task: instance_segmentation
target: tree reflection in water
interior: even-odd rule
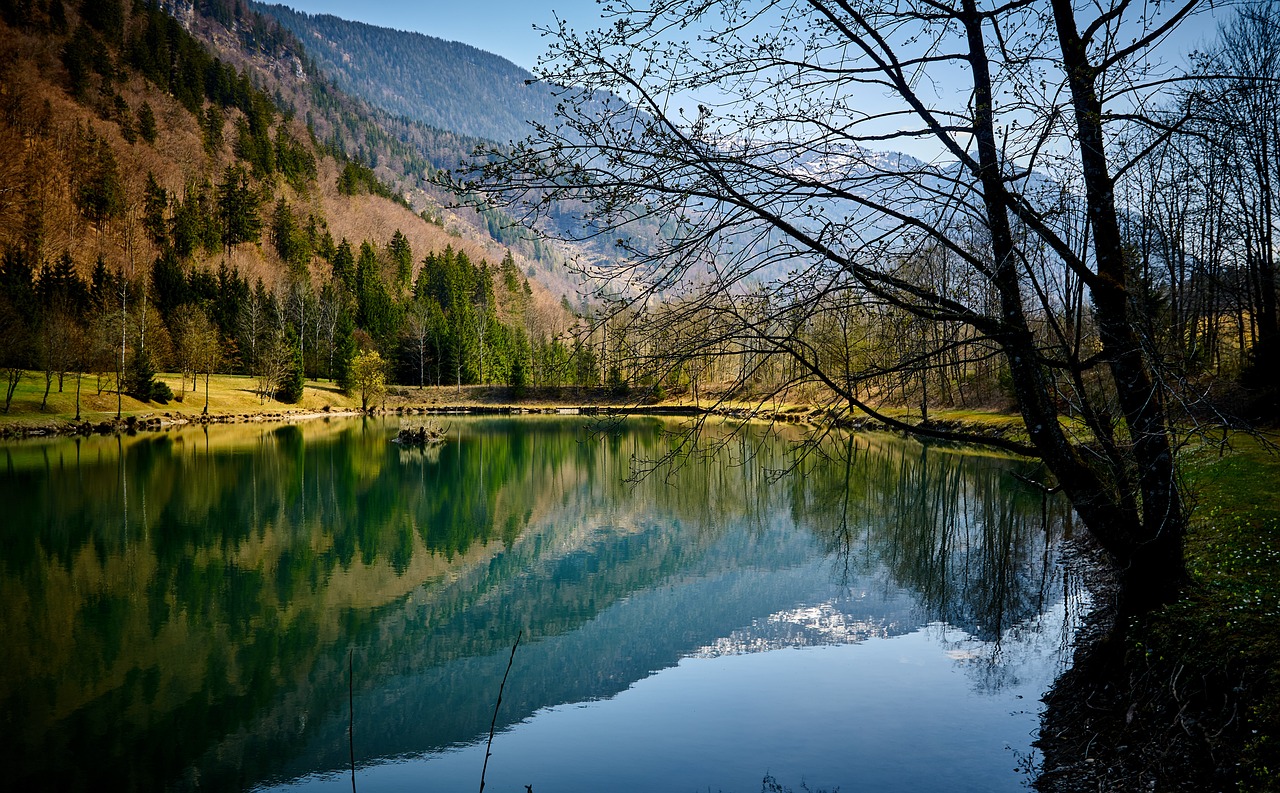
[[[1054,582],[1057,540],[1070,534],[1072,513],[1066,503],[1019,481],[1038,471],[1035,463],[995,457],[981,457],[954,450],[863,435],[844,438],[829,459],[808,458],[790,480],[793,520],[813,532],[840,564],[843,578],[882,565],[897,583],[915,590],[930,619],[961,627],[985,641],[997,641],[1006,629],[1043,613]]]
[[[345,765],[346,660],[354,652],[360,763],[470,742],[485,729],[505,653],[521,629],[526,637],[503,714],[504,725],[556,704],[610,697],[653,672],[712,647],[729,652],[816,641],[854,641],[931,624],[963,629],[953,648],[981,686],[994,687],[1015,668],[1000,658],[1000,642],[1036,634],[1047,614],[1064,620],[1057,540],[1071,529],[1071,512],[1013,477],[1035,470],[1030,462],[971,455],[877,435],[831,439],[807,456],[771,430],[704,428],[704,442],[634,478],[636,462],[669,458],[671,424],[649,419],[588,433],[578,420],[461,420],[452,423],[447,444],[422,452],[390,444],[393,424],[369,420],[220,429],[0,446],[0,499],[16,517],[1,526],[0,702],[13,738],[0,752],[23,784],[71,788],[122,780],[138,788],[244,786]],[[799,608],[859,627],[823,638],[786,616]]]

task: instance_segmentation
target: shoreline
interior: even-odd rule
[[[1075,793],[1086,790],[1156,789],[1197,790],[1232,782],[1232,769],[1223,766],[1222,751],[1239,751],[1250,736],[1241,725],[1209,708],[1208,695],[1224,697],[1241,707],[1241,695],[1209,679],[1193,691],[1176,679],[1182,661],[1172,654],[1191,652],[1147,626],[1117,626],[1116,585],[1105,557],[1085,531],[1069,539],[1068,564],[1089,594],[1089,608],[1072,643],[1071,662],[1042,696],[1041,727],[1034,744],[1042,757],[1032,787],[1042,793]],[[259,409],[203,414],[172,409],[79,423],[54,417],[28,424],[23,416],[0,426],[0,441],[98,434],[131,434],[213,424],[294,423],[334,418],[444,416],[536,416],[540,415],[721,417],[739,421],[761,421],[849,431],[900,431],[870,417],[850,417],[840,411],[803,404],[763,407],[732,403],[713,407],[676,403],[597,402],[588,398],[610,394],[563,390],[554,396],[579,396],[586,400],[550,399],[547,391],[525,397],[525,402],[504,401],[500,389],[478,389],[467,394],[473,398],[440,403],[440,397],[454,395],[451,387],[431,405],[416,400],[365,411],[345,405],[287,407],[276,405]],[[936,411],[931,411],[931,426],[1002,439],[1017,431],[1018,418],[994,411]],[[1203,607],[1193,591],[1176,606],[1194,610]],[[1130,646],[1136,637],[1146,643],[1145,655]],[[1157,626],[1163,616],[1151,616]]]
[[[36,391],[14,402],[14,413],[0,415],[0,440],[155,431],[178,426],[284,421],[289,422],[341,416],[524,415],[579,414],[597,416],[649,415],[654,416],[717,416],[731,419],[811,426],[849,431],[885,431],[899,433],[902,429],[868,415],[851,415],[847,408],[817,404],[800,397],[793,401],[761,401],[746,397],[731,400],[713,391],[697,402],[684,398],[648,401],[636,393],[623,394],[601,387],[536,387],[518,393],[505,386],[460,386],[392,387],[377,407],[362,411],[357,399],[338,390],[333,383],[309,380],[299,403],[260,402],[251,379],[240,375],[218,375],[209,397],[174,389],[180,396],[165,404],[143,403],[126,396],[119,419],[113,393],[86,395],[80,421],[75,420],[69,394],[50,394],[47,413],[39,410]],[[991,406],[980,408],[939,408],[931,411],[922,428],[932,432],[968,435],[970,439],[940,439],[961,444],[993,440],[993,445],[1026,437],[1020,417]],[[920,417],[917,409],[885,407],[886,418]],[[181,388],[182,384],[168,374],[161,379]]]
[[[79,421],[57,418],[31,422],[20,416],[0,425],[0,441],[45,438],[156,432],[175,427],[277,422],[288,423],[340,417],[376,416],[381,417],[441,416],[458,415],[494,416],[545,415],[708,417],[832,428],[850,432],[887,432],[908,435],[899,429],[870,416],[851,417],[817,406],[770,409],[724,406],[712,407],[684,404],[605,404],[562,402],[547,404],[479,403],[461,402],[456,404],[406,404],[364,410],[342,407],[266,409],[257,411],[190,413],[174,410],[134,413],[122,417]],[[975,438],[968,444],[979,445],[983,439],[1001,441],[1016,435],[1015,419],[982,421],[947,418],[948,410],[938,410],[939,419],[930,419],[925,426],[931,430],[965,433]],[[966,445],[966,441],[937,440],[921,437],[922,441]],[[991,411],[985,414],[997,419],[1004,417]]]
[[[0,426],[0,440],[118,434],[161,431],[168,428],[189,426],[250,423],[288,423],[341,417],[350,418],[363,416],[518,415],[652,415],[683,416],[712,415],[716,412],[691,406],[663,405],[632,407],[590,405],[552,405],[548,406],[459,404],[442,406],[402,406],[364,410],[347,408],[331,409],[327,406],[319,410],[305,408],[248,412],[189,414],[173,411],[133,414],[117,419],[113,417],[101,421],[52,419],[36,423],[27,423],[20,420]]]

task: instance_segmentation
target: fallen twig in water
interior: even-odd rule
[[[486,748],[486,752],[480,781],[479,792],[483,793],[488,761],[491,755],[491,749],[499,710],[505,685],[513,663],[515,654],[522,637],[521,629],[512,648],[507,667],[500,685],[497,701],[496,701]]]
[[[354,693],[353,670],[353,648],[349,653],[349,745],[351,772],[351,780],[353,793],[356,793],[355,770],[354,741],[353,735],[354,721]]]

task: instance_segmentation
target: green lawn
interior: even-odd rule
[[[358,399],[344,396],[334,384],[326,381],[307,381],[303,398],[298,404],[286,405],[273,400],[263,403],[254,390],[255,378],[236,375],[213,375],[209,383],[209,412],[219,414],[290,410],[348,409],[359,406]],[[71,421],[76,415],[76,384],[74,375],[64,377],[63,390],[59,393],[57,379],[53,381],[45,409],[40,409],[45,389],[45,377],[39,372],[27,372],[20,382],[8,413],[0,415],[0,423],[45,423]],[[122,415],[164,414],[199,414],[205,407],[205,381],[200,377],[197,391],[192,393],[189,379],[184,392],[178,375],[166,373],[156,376],[182,397],[163,404],[156,402],[144,403],[125,395],[120,398]],[[81,381],[81,419],[94,422],[115,418],[117,410],[117,396],[109,382],[100,394],[97,377],[87,374]]]
[[[1114,744],[1146,744],[1147,755],[1159,761],[1162,752],[1173,752],[1194,765],[1196,773],[1220,769],[1215,785],[1234,776],[1243,791],[1280,790],[1280,457],[1268,441],[1237,433],[1226,450],[1207,444],[1183,455],[1185,482],[1192,513],[1186,555],[1191,582],[1183,599],[1129,626],[1123,669],[1117,672]]]
[[[1240,761],[1251,789],[1274,789],[1280,782],[1280,639],[1280,455],[1271,443],[1239,434],[1233,440],[1233,449],[1222,455],[1208,448],[1196,453],[1188,467],[1187,485],[1193,501],[1193,525],[1188,537],[1187,558],[1193,584],[1187,598],[1164,611],[1154,626],[1154,637],[1207,676],[1220,671],[1232,693],[1240,694],[1242,741]]]

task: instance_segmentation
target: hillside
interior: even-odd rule
[[[576,320],[530,275],[539,269],[523,253],[537,244],[519,237],[514,251],[486,233],[495,218],[443,209],[450,199],[425,183],[435,165],[471,143],[463,137],[407,122],[383,125],[388,117],[340,91],[320,75],[292,34],[230,0],[174,1],[152,6],[113,0],[0,6],[0,145],[11,154],[0,161],[0,357],[10,397],[19,379],[34,370],[48,389],[66,389],[72,372],[97,374],[97,387],[150,399],[168,398],[154,370],[239,373],[257,376],[263,398],[285,398],[291,383],[304,376],[343,379],[358,353],[378,353],[392,381],[419,382],[429,369],[452,382],[543,384],[553,364],[570,359]]]
[[[274,18],[301,40],[317,66],[344,90],[390,112],[439,128],[500,142],[522,139],[529,134],[528,120],[549,121],[554,115],[556,100],[547,86],[527,83],[534,76],[504,58],[459,42],[448,41],[419,33],[386,29],[325,14],[312,15],[277,4],[251,3],[251,7]]]

